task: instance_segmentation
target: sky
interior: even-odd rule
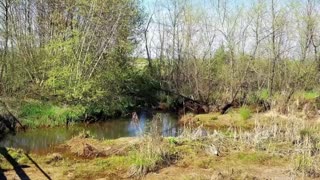
[[[146,13],[154,15],[151,17],[156,21],[155,23],[151,22],[148,32],[148,41],[150,41],[149,46],[151,50],[154,49],[157,51],[157,46],[159,43],[159,31],[158,27],[161,22],[166,28],[166,24],[171,24],[166,21],[170,21],[165,14],[169,12],[161,7],[166,7],[166,2],[187,1],[192,3],[192,7],[199,7],[200,13],[196,10],[196,14],[201,16],[202,11],[207,11],[206,17],[208,17],[209,31],[202,26],[196,23],[191,27],[195,27],[192,35],[193,37],[193,44],[197,45],[200,50],[202,45],[206,46],[206,44],[202,42],[207,35],[211,37],[213,33],[215,35],[215,39],[212,46],[213,48],[217,48],[221,46],[221,42],[225,41],[221,31],[216,31],[215,22],[219,23],[219,19],[213,19],[217,17],[215,13],[216,7],[211,5],[217,4],[219,0],[141,0],[145,9]],[[231,12],[231,18],[237,18],[237,11],[239,7],[244,7],[244,9],[251,9],[258,1],[267,3],[270,9],[271,0],[225,0],[230,3],[226,12]],[[289,8],[292,6],[286,6],[292,3],[298,3],[303,5],[308,0],[275,0],[277,7],[284,7]],[[251,49],[251,45],[253,41],[251,36],[248,35],[246,42],[243,46],[243,50],[248,51]],[[230,25],[224,24],[222,27],[220,23],[219,30],[226,31],[226,27]],[[238,24],[247,23],[247,18],[242,18]],[[251,15],[247,13],[253,12],[249,10],[248,11],[244,10],[245,12],[244,17]],[[243,29],[237,29],[234,34],[240,34]],[[145,44],[142,44],[140,49],[144,50]],[[207,21],[202,21],[199,23],[207,23]],[[252,33],[251,28],[249,28],[250,33]],[[235,10],[234,14],[230,11]],[[291,38],[291,40],[295,40],[295,38]],[[155,4],[159,4],[157,5],[155,9]],[[267,20],[264,24],[268,23]],[[163,30],[167,32],[167,29]],[[164,13],[161,11],[164,10]],[[156,22],[160,19],[160,21]],[[199,33],[204,32],[206,33]],[[291,35],[294,36],[295,34]]]
[[[168,0],[142,0],[142,2],[144,6],[146,9],[146,10],[150,9],[150,6],[151,8],[156,1],[158,1],[159,2],[164,1],[164,2]],[[250,5],[250,0],[231,0],[235,6],[248,5]],[[217,0],[192,0],[190,1],[196,5],[198,4],[201,5],[205,5],[205,4],[214,2],[215,1],[219,1]]]
[[[258,1],[256,0],[228,0],[231,1],[234,6],[234,7],[245,6],[251,6],[252,2]],[[160,2],[162,1],[164,2],[169,0],[142,0],[142,4],[143,4],[147,11],[150,10],[150,9],[156,1]],[[218,2],[218,0],[189,0],[196,5],[199,4],[205,5],[209,3],[216,2]],[[276,0],[276,2],[281,4],[285,4],[289,2],[289,0]],[[296,0],[298,2],[303,3],[307,0]],[[271,3],[271,0],[270,1]]]

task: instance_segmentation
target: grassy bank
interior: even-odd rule
[[[178,137],[161,137],[155,129],[145,136],[133,138],[124,138],[113,140],[95,140],[85,133],[71,139],[48,154],[42,155],[31,154],[35,161],[54,179],[85,179],[89,178],[138,179],[263,179],[311,179],[320,177],[320,122],[315,120],[307,121],[292,115],[286,116],[271,112],[260,114],[254,114],[248,119],[243,119],[239,110],[233,113],[238,113],[239,121],[254,121],[253,126],[247,129],[237,128],[233,126],[207,134],[203,134],[201,128],[185,128],[184,132]],[[9,153],[21,164],[31,166],[24,171],[32,177],[42,177],[41,173],[37,170],[21,151],[10,149]],[[9,163],[0,155],[1,168],[7,177],[13,177],[15,173]]]
[[[233,108],[229,109],[225,115],[221,115],[217,112],[219,108],[209,108],[210,113],[198,115],[187,114],[181,121],[183,123],[193,123],[197,125],[202,125],[213,128],[225,128],[232,127],[246,129],[252,129],[254,124],[250,119],[255,115],[255,113],[261,112],[264,106],[269,105],[272,109],[272,110],[285,115],[288,114],[294,114],[305,119],[311,119],[317,116],[320,105],[320,92],[315,90],[313,91],[297,91],[288,99],[287,95],[276,93],[274,96],[270,97],[266,91],[260,91],[253,94],[249,94],[246,101],[242,107],[239,103]],[[95,104],[66,104],[59,101],[48,101],[32,99],[22,99],[8,98],[4,101],[11,107],[11,111],[20,119],[23,125],[31,128],[61,126],[66,124],[67,120],[71,122],[76,122],[80,120],[84,120],[85,116],[98,119],[105,117],[111,117],[115,115],[127,114],[129,112],[134,108],[129,105],[124,105],[122,104],[106,106],[106,107]],[[153,108],[156,108],[167,110],[174,110],[179,111],[180,106],[176,104],[178,100],[168,95],[166,95],[160,99],[160,103]],[[221,108],[224,104],[216,105],[216,106]],[[153,104],[157,104],[155,101]]]
[[[252,120],[253,113],[250,109],[246,107],[241,107],[243,108],[234,109],[230,110],[229,113],[221,115],[218,111],[217,113],[199,114],[198,115],[190,113],[187,114],[182,116],[179,121],[181,125],[182,124],[185,125],[185,124],[189,125],[198,126],[204,126],[208,128],[220,130],[225,130],[229,128],[231,128],[247,130],[254,128],[254,120]]]
[[[68,105],[46,101],[42,101],[33,99],[17,99],[9,98],[4,100],[8,106],[10,111],[18,118],[23,125],[29,128],[48,127],[61,126],[66,125],[67,121],[70,123],[76,122],[82,119],[87,111],[87,107],[80,105]]]
[[[48,127],[65,125],[68,119],[70,123],[76,121],[80,119],[80,117],[83,117],[85,112],[85,108],[84,107],[79,105],[77,106],[62,106],[51,104],[53,103],[34,101],[26,101],[28,102],[23,102],[21,107],[19,116],[22,120],[22,121],[26,126],[34,128],[35,127]]]

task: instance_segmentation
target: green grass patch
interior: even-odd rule
[[[257,92],[257,96],[260,100],[267,101],[270,96],[268,89],[263,89]]]
[[[244,106],[239,109],[239,113],[242,119],[245,120],[249,119],[252,115],[251,111],[248,107]]]
[[[233,155],[233,159],[239,163],[244,164],[251,165],[249,164],[257,165],[255,164],[266,165],[280,165],[285,161],[279,157],[268,154],[264,152],[240,152]]]
[[[315,91],[308,91],[303,93],[303,98],[306,100],[311,100],[309,101],[313,100],[316,100],[320,95],[320,93]]]
[[[157,166],[161,166],[165,160],[161,153],[155,152],[151,152],[152,150],[150,151],[144,152],[134,151],[136,152],[131,152],[130,157],[130,161],[133,168],[134,168],[137,175],[143,175],[149,172],[156,170],[159,167]]]
[[[76,120],[83,115],[85,111],[84,107],[79,105],[77,106],[66,106],[62,107],[48,103],[47,103],[35,101],[33,102],[26,102],[21,106],[20,113],[19,117],[23,120],[23,123],[27,126],[32,128],[39,127],[49,127],[63,125],[65,124],[67,119],[71,120],[72,121]]]
[[[203,125],[207,127],[219,129],[226,129],[230,127],[245,129],[252,129],[254,126],[254,122],[250,121],[246,121],[252,116],[251,110],[246,107],[245,107],[231,111],[227,114],[222,115],[218,113],[209,114],[205,114],[195,115],[193,119],[198,120],[195,122],[199,125]]]
[[[124,156],[112,156],[106,159],[104,158],[101,158],[95,159],[94,165],[97,167],[99,167],[98,169],[104,170],[102,169],[108,169],[110,171],[116,171],[122,169],[128,169],[130,164],[130,159],[128,157]]]
[[[178,143],[177,138],[175,137],[168,137],[167,139],[169,143],[169,144],[173,145],[177,143]]]

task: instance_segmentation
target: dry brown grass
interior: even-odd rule
[[[290,172],[286,175],[290,176],[316,178],[320,178],[320,126],[319,122],[312,120],[307,120],[299,116],[299,113],[284,114],[280,114],[276,111],[270,111],[263,114],[255,114],[250,120],[254,122],[254,126],[252,129],[236,128],[231,126],[224,130],[207,134],[204,138],[198,130],[186,130],[180,138],[197,143],[198,151],[205,151],[207,146],[213,146],[218,149],[221,156],[230,157],[235,153],[250,152],[255,152],[264,154],[271,159],[275,159],[275,161],[283,163],[285,167],[290,167]],[[254,154],[248,159],[255,159]],[[239,161],[236,156],[232,161]],[[216,120],[210,120],[214,122]]]

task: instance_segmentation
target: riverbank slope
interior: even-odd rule
[[[163,138],[155,130],[144,136],[133,138],[122,138],[114,140],[95,140],[85,133],[78,136],[57,147],[51,152],[47,154],[26,154],[20,150],[7,149],[8,153],[19,165],[26,175],[33,179],[43,179],[45,173],[53,179],[133,179],[253,179],[315,179],[320,177],[320,142],[319,119],[306,121],[299,117],[280,115],[274,112],[254,114],[245,121],[252,121],[252,128],[241,128],[231,125],[228,129],[222,128],[207,134],[202,133],[201,127],[190,127],[185,129],[181,136]],[[5,157],[0,156],[2,174],[9,179],[17,177],[17,168],[13,168]],[[213,122],[222,121],[223,116],[217,116],[218,120],[212,119]],[[42,173],[39,167],[44,171]],[[33,158],[32,162],[29,157]]]

